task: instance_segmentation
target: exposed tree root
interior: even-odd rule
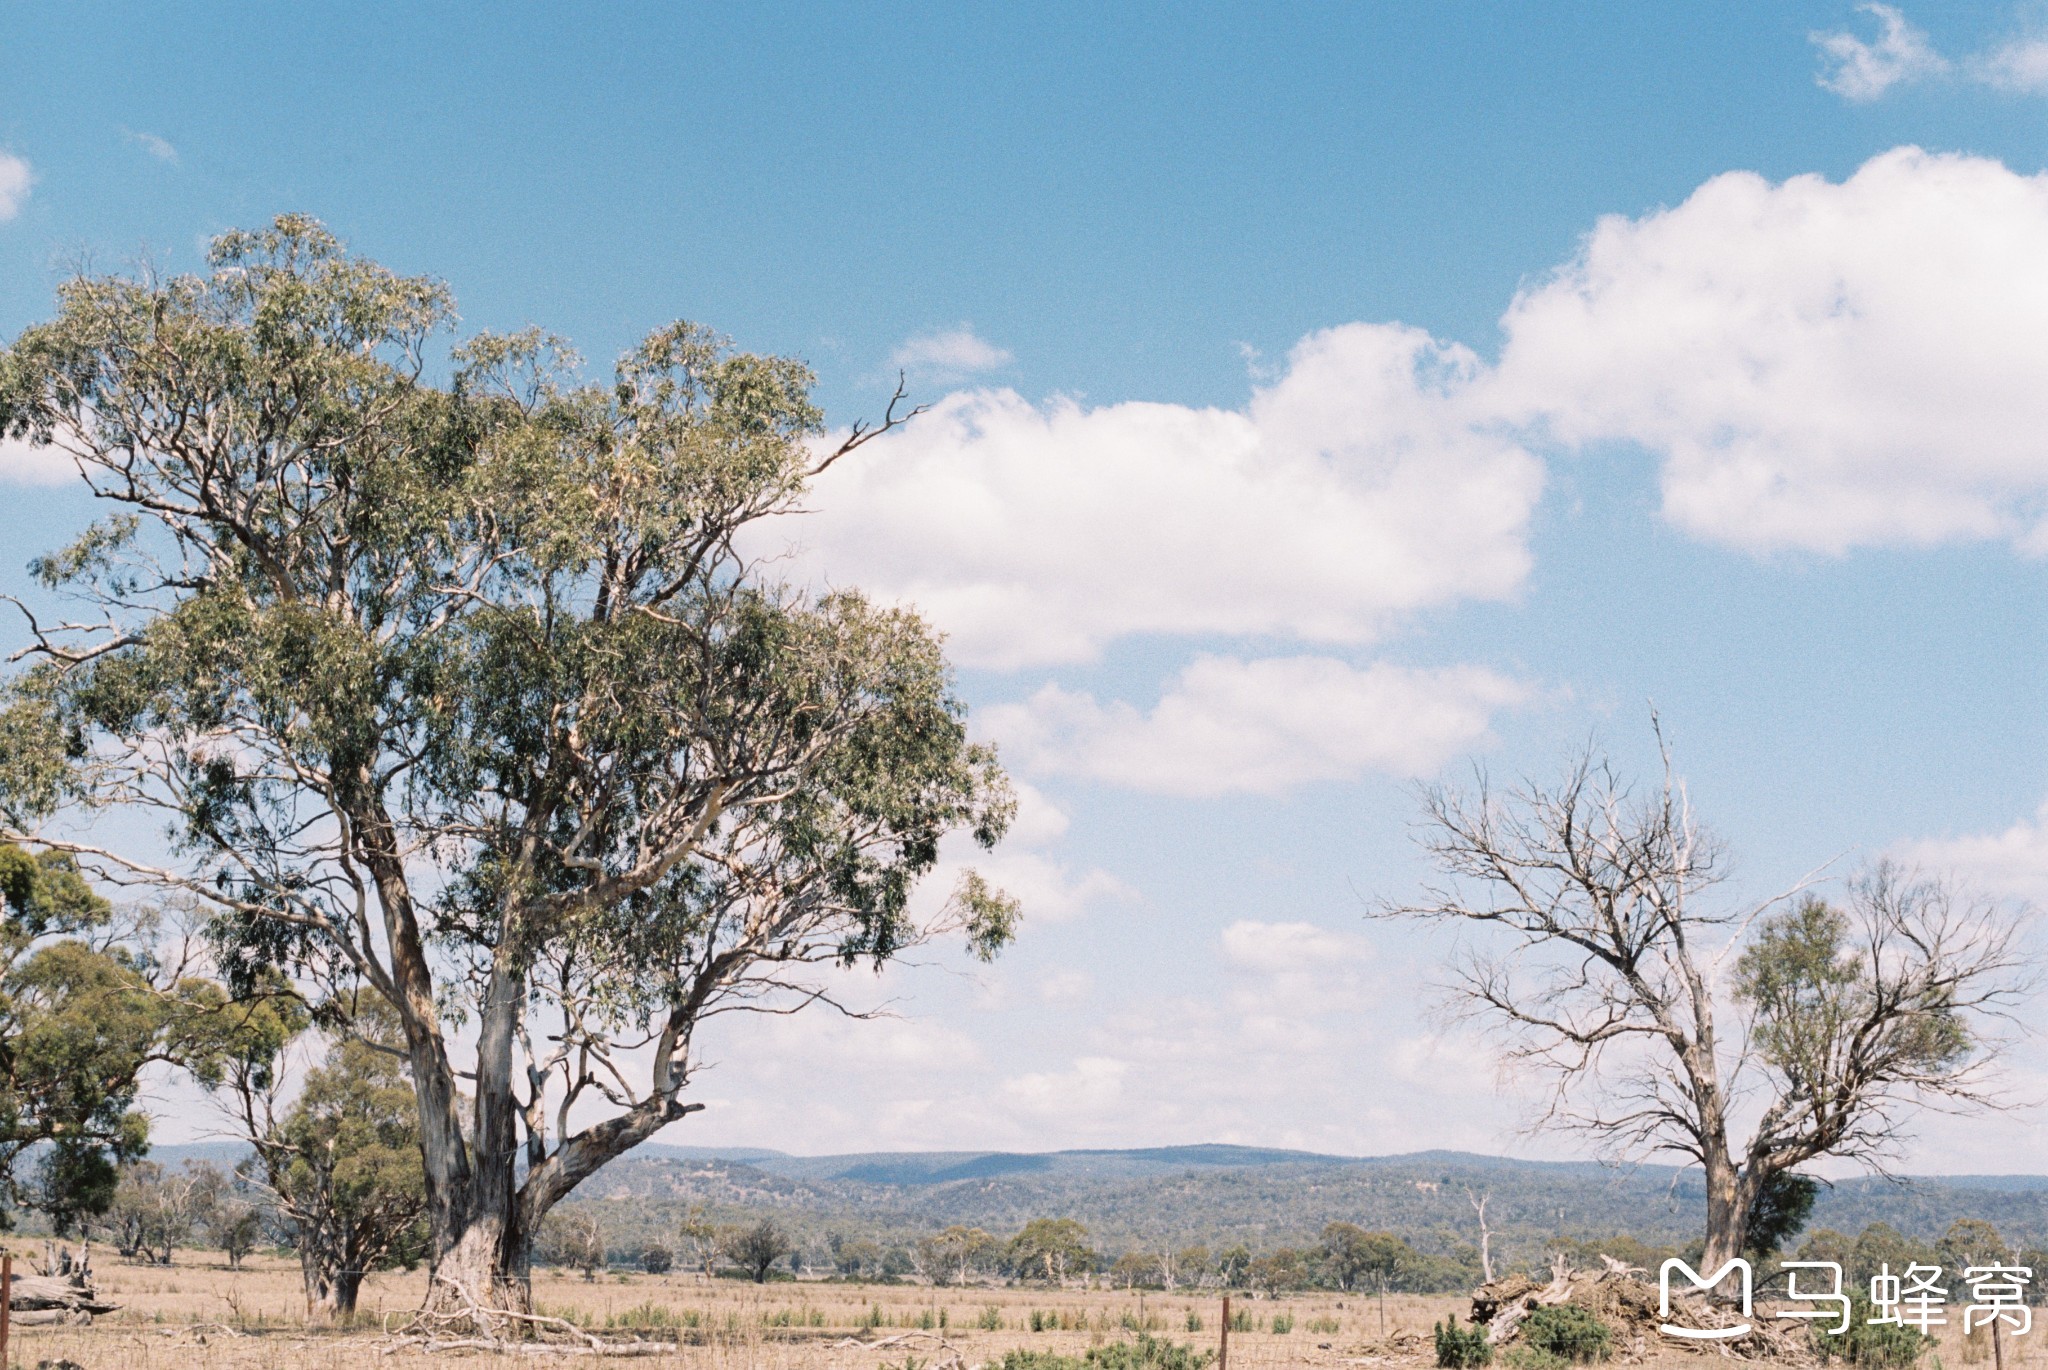
[[[396,1329],[388,1328],[379,1353],[387,1356],[402,1351],[485,1351],[502,1354],[638,1357],[671,1354],[675,1348],[663,1342],[608,1341],[564,1318],[486,1306],[460,1281],[438,1274],[433,1281],[453,1297],[419,1311]]]

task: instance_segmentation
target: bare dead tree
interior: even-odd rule
[[[1466,1194],[1477,1215],[1480,1237],[1480,1254],[1483,1280],[1489,1284],[1495,1279],[1490,1249],[1491,1235],[1487,1220],[1486,1210],[1490,1200],[1490,1193],[1476,1196],[1467,1187]]]
[[[1853,1160],[1881,1171],[1895,1155],[1912,1111],[2008,1106],[1993,1077],[2036,976],[2025,938],[2028,913],[1964,895],[1951,884],[1881,864],[1826,901],[1798,889],[1748,905],[1713,897],[1725,874],[1724,849],[1696,820],[1666,752],[1660,785],[1640,794],[1590,748],[1578,755],[1558,784],[1425,790],[1424,843],[1446,879],[1414,903],[1377,906],[1374,916],[1442,923],[1485,935],[1453,957],[1450,1006],[1498,1033],[1505,1067],[1545,1087],[1532,1127],[1579,1130],[1615,1160],[1673,1154],[1702,1166],[1707,1196],[1706,1262],[1711,1270],[1742,1253],[1753,1209],[1772,1178],[1821,1155]]]

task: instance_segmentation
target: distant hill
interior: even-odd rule
[[[1424,1249],[1448,1254],[1477,1241],[1477,1225],[1466,1193],[1487,1195],[1496,1251],[1506,1262],[1535,1261],[1561,1236],[1595,1241],[1625,1234],[1651,1245],[1681,1245],[1697,1238],[1703,1224],[1704,1192],[1698,1171],[1669,1166],[1612,1167],[1592,1162],[1541,1162],[1443,1150],[1381,1157],[1349,1157],[1285,1149],[1205,1145],[1045,1152],[888,1152],[801,1156],[766,1148],[647,1145],[612,1163],[582,1186],[570,1203],[595,1207],[619,1250],[655,1240],[672,1242],[686,1212],[701,1207],[715,1222],[736,1223],[771,1215],[820,1253],[833,1232],[901,1245],[955,1222],[1007,1235],[1035,1217],[1073,1217],[1105,1251],[1244,1244],[1256,1250],[1311,1242],[1326,1222],[1341,1220],[1396,1231]],[[1811,1226],[1854,1232],[1884,1221],[1910,1236],[1934,1238],[1958,1217],[1984,1218],[2020,1244],[2048,1244],[2048,1175],[1966,1176],[1847,1180],[1821,1192]],[[226,1141],[154,1147],[152,1158],[174,1166],[193,1159],[231,1168],[248,1150]]]
[[[1346,1157],[1277,1149],[1201,1146],[1032,1153],[991,1152],[867,1153],[807,1157],[757,1149],[645,1147],[614,1163],[585,1185],[574,1202],[598,1206],[615,1243],[670,1239],[685,1213],[700,1206],[716,1222],[741,1222],[772,1214],[810,1245],[835,1232],[901,1243],[954,1222],[1008,1234],[1036,1216],[1081,1220],[1103,1250],[1244,1244],[1255,1249],[1309,1243],[1325,1223],[1336,1219],[1399,1232],[1425,1249],[1449,1253],[1478,1239],[1468,1193],[1487,1194],[1496,1250],[1511,1261],[1536,1259],[1561,1236],[1595,1241],[1627,1233],[1651,1245],[1681,1245],[1696,1238],[1703,1224],[1704,1194],[1699,1172],[1670,1166],[1612,1167],[1590,1162],[1541,1162],[1446,1151],[1383,1157]],[[1857,1178],[1823,1191],[1811,1225],[1855,1231],[1876,1220],[1929,1239],[1960,1217],[1983,1217],[2018,1242],[2048,1243],[2048,1176],[1966,1176],[1889,1181]]]

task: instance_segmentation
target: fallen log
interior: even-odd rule
[[[117,1310],[119,1305],[102,1301],[93,1286],[70,1277],[37,1275],[15,1275],[9,1293],[10,1309],[26,1312],[57,1311],[67,1313],[101,1314]],[[16,1316],[18,1323],[26,1320]]]

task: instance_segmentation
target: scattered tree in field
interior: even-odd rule
[[[244,1259],[261,1244],[264,1232],[264,1216],[260,1206],[234,1195],[228,1195],[218,1203],[209,1217],[207,1228],[213,1242],[228,1260],[231,1269],[240,1270]]]
[[[1073,1219],[1033,1219],[1010,1240],[1005,1249],[1005,1267],[1021,1278],[1040,1279],[1052,1284],[1061,1284],[1070,1276],[1083,1274],[1095,1269],[1097,1256],[1087,1245],[1087,1230]]]
[[[1405,1261],[1411,1254],[1407,1243],[1392,1233],[1367,1231],[1351,1223],[1333,1222],[1325,1226],[1321,1235],[1321,1249],[1326,1267],[1342,1289],[1370,1288],[1377,1292],[1383,1336],[1385,1319],[1385,1295]]]
[[[795,1247],[784,1230],[771,1220],[765,1220],[731,1233],[724,1247],[724,1254],[757,1283],[765,1284],[776,1263],[794,1252]]]
[[[552,1263],[580,1271],[586,1281],[592,1281],[609,1265],[605,1229],[596,1214],[582,1207],[558,1212],[550,1216],[543,1229],[542,1248]]]
[[[1716,1269],[1748,1248],[1750,1228],[1774,1177],[1823,1155],[1884,1165],[1915,1105],[1993,1105],[1988,1076],[2001,1053],[2000,1027],[2032,983],[2018,916],[1883,864],[1830,903],[1811,896],[1736,909],[1708,902],[1725,866],[1721,848],[1697,823],[1667,760],[1661,786],[1639,795],[1589,751],[1553,786],[1426,792],[1427,845],[1450,882],[1415,904],[1382,907],[1380,914],[1486,929],[1500,940],[1458,962],[1454,992],[1475,1016],[1503,1032],[1512,1066],[1547,1079],[1551,1096],[1537,1123],[1582,1129],[1617,1156],[1672,1152],[1702,1166],[1707,1187],[1706,1268]],[[1752,1093],[1763,1105],[1746,1139],[1736,1136],[1731,1101]]]
[[[1151,1252],[1131,1251],[1123,1254],[1111,1263],[1106,1273],[1110,1285],[1128,1290],[1162,1283],[1163,1279],[1158,1258]]]
[[[673,1252],[666,1246],[658,1244],[650,1244],[642,1248],[639,1261],[641,1268],[647,1273],[653,1275],[662,1275],[667,1273],[673,1268],[674,1260]]]
[[[702,1277],[707,1280],[714,1278],[725,1235],[710,1221],[701,1207],[693,1207],[687,1213],[679,1228],[681,1249],[691,1254],[695,1266]]]
[[[212,1166],[200,1165],[169,1169],[153,1161],[137,1160],[123,1165],[101,1225],[111,1236],[121,1256],[166,1266],[172,1264],[176,1247],[186,1245],[203,1224],[222,1183],[220,1173]]]
[[[1337,1288],[1346,1291],[1381,1288],[1391,1283],[1409,1247],[1402,1239],[1390,1233],[1369,1231],[1349,1222],[1330,1222],[1320,1233],[1320,1252],[1324,1268]]]
[[[321,1065],[308,1071],[295,1099],[283,1105],[278,1057],[308,1021],[289,998],[274,999],[244,1019],[248,1049],[230,1057],[221,1077],[241,1131],[256,1153],[253,1169],[293,1234],[309,1309],[340,1319],[353,1317],[363,1276],[388,1264],[412,1264],[422,1255],[427,1194],[419,1147],[415,1095],[406,1074],[393,1016],[367,995],[351,1014],[332,1004],[322,1013],[336,1034]]]
[[[697,1107],[685,1101],[695,1027],[721,1011],[798,1007],[824,996],[814,967],[887,960],[945,927],[988,956],[1010,937],[1017,906],[969,874],[933,923],[913,920],[909,897],[951,831],[994,845],[1014,806],[992,752],[970,742],[937,636],[911,612],[782,587],[740,551],[749,526],[798,506],[809,479],[903,418],[896,409],[826,449],[801,363],[728,351],[708,330],[682,323],[653,333],[600,384],[578,380],[575,360],[540,333],[471,339],[442,383],[429,376],[429,344],[454,318],[446,288],[351,256],[315,221],[287,216],[265,231],[219,237],[207,277],[76,277],[60,289],[58,314],[0,350],[0,434],[65,453],[112,515],[35,566],[45,585],[85,600],[105,627],[32,624],[28,663],[0,687],[0,837],[75,854],[210,903],[217,957],[238,989],[283,967],[318,1001],[360,981],[398,1015],[416,1101],[435,1274],[496,1305],[526,1305],[532,1242],[543,1217],[598,1168]],[[70,840],[47,820],[121,806],[172,816],[177,861]],[[457,1059],[448,1015],[462,1015],[474,1059]]]
[[[837,1272],[843,1276],[858,1278],[875,1275],[882,1270],[885,1255],[878,1243],[866,1238],[851,1238],[839,1233],[832,1233],[828,1239],[828,1246]]]
[[[989,1262],[1000,1248],[1001,1242],[981,1228],[953,1225],[918,1241],[918,1251],[927,1276],[937,1283],[967,1284],[975,1271]]]
[[[47,851],[35,854],[0,840],[0,1071],[0,1228],[10,1223],[12,1210],[23,1205],[46,1213],[59,1234],[68,1234],[90,1218],[106,1212],[114,1197],[120,1166],[146,1150],[147,1122],[134,1107],[138,1075],[149,1062],[174,1057],[178,975],[153,961],[143,927],[119,919],[113,907],[90,887],[72,857]],[[21,1162],[25,1150],[43,1147],[33,1171]]]

